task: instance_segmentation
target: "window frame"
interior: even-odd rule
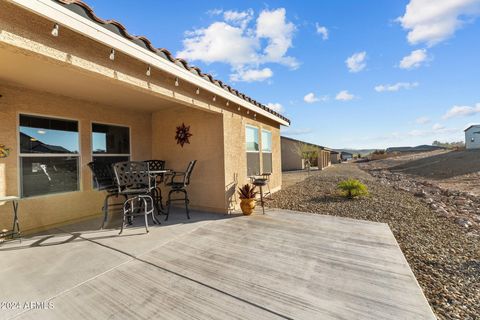
[[[245,127],[245,144],[246,152],[249,153],[260,153],[261,151],[261,140],[260,127],[254,126],[255,125],[246,124]],[[247,139],[246,131],[247,133],[247,128],[252,128],[257,130],[258,138],[259,149],[258,151],[252,150],[254,151],[248,150],[247,146],[247,142],[246,137]]]
[[[264,128],[263,129],[262,127],[260,137],[261,135],[261,151],[262,155],[261,164],[261,172],[265,174],[266,171],[264,167],[264,158],[263,154],[270,154],[270,162],[271,160],[270,167],[270,173],[274,172],[273,171],[273,144],[272,146],[273,140],[273,135],[272,131]],[[270,150],[264,150],[264,146],[263,135],[264,132],[268,133],[270,138]]]
[[[261,152],[264,153],[272,153],[273,150],[272,145],[272,131],[267,129],[262,128],[261,131]],[[264,150],[263,147],[264,143],[263,138],[263,132],[265,132],[269,134],[270,136],[270,150],[268,151]]]
[[[261,156],[260,158],[261,150],[261,127],[250,124],[245,124],[245,139],[244,139],[246,154],[245,152],[246,159],[245,157],[246,163],[246,175],[247,177],[251,177],[253,175],[249,175],[248,170],[248,154],[256,154],[258,158],[258,167],[260,172],[262,169]],[[249,128],[256,129],[257,131],[258,145],[258,149],[260,150],[248,150],[247,145],[247,129]]]
[[[38,113],[27,111],[17,111],[16,118],[16,123],[17,155],[17,190],[18,194],[21,199],[30,199],[42,197],[47,197],[83,191],[83,184],[81,171],[82,159],[81,119],[80,119],[42,113]],[[73,121],[77,122],[78,134],[78,153],[21,153],[20,122],[20,116],[26,116],[60,120]],[[49,157],[53,158],[58,157],[77,157],[77,190],[59,192],[55,193],[50,193],[25,197],[23,193],[23,173],[22,158],[28,158],[31,157]]]
[[[94,157],[128,157],[129,161],[131,161],[132,157],[132,129],[130,125],[121,124],[98,121],[90,121],[90,161],[94,161]],[[125,128],[128,128],[129,146],[129,153],[127,154],[99,153],[94,153],[93,146],[93,125],[95,124],[100,125],[113,126]]]

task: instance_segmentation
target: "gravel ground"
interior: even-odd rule
[[[468,236],[465,230],[453,223],[434,214],[429,207],[410,193],[396,190],[382,184],[369,174],[361,170],[354,164],[341,164],[313,174],[308,178],[294,185],[289,186],[274,194],[267,206],[314,213],[326,214],[388,223],[437,317],[441,319],[480,319],[480,238]],[[336,190],[337,183],[350,177],[358,179],[367,185],[371,195],[362,199],[349,200],[339,197]]]

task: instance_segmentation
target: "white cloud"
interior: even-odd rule
[[[223,13],[223,9],[221,9],[215,8],[217,9],[212,9],[207,11],[206,13],[211,16],[220,15]]]
[[[320,97],[318,97],[312,92],[305,95],[303,100],[307,103],[309,103],[309,104],[321,101],[321,102],[328,101],[329,99],[329,97],[325,95]]]
[[[283,7],[272,11],[267,10],[263,10],[257,19],[256,34],[257,38],[265,38],[269,42],[263,51],[264,55],[261,59],[265,62],[275,62],[287,65],[292,68],[297,68],[299,64],[295,58],[287,56],[285,56],[288,50],[292,45],[293,34],[296,29],[294,24],[286,21],[286,11]]]
[[[418,118],[414,121],[418,124],[426,124],[430,122],[430,119],[427,117],[423,116]]]
[[[348,101],[354,99],[355,97],[354,95],[350,93],[346,90],[342,90],[336,95],[335,99],[337,100],[344,101]]]
[[[401,89],[410,89],[418,86],[420,84],[417,82],[410,83],[408,82],[399,82],[395,84],[391,84],[379,85],[375,86],[374,90],[378,92],[393,91],[397,91]]]
[[[477,103],[474,107],[468,106],[453,106],[443,117],[443,119],[448,119],[456,117],[462,117],[476,115],[474,114],[480,113],[480,103]]]
[[[365,68],[366,67],[366,63],[365,61],[366,57],[366,53],[367,52],[363,51],[362,52],[358,52],[347,58],[345,62],[350,72],[354,73],[359,72]]]
[[[314,25],[316,26],[316,30],[317,34],[321,35],[323,40],[328,40],[329,36],[329,32],[327,28],[324,26],[322,26],[317,23]]]
[[[407,57],[406,55],[400,62],[399,67],[403,69],[410,69],[419,67],[423,63],[427,60],[428,57],[426,49],[420,49],[412,51]]]
[[[254,10],[238,11],[229,11],[215,10],[209,14],[219,16],[224,20],[215,22],[206,27],[186,32],[182,50],[176,53],[178,57],[191,61],[201,61],[207,64],[217,62],[229,64],[232,72],[231,78],[240,81],[262,81],[271,77],[273,73],[270,68],[261,68],[263,64],[270,63],[282,64],[294,69],[299,66],[299,62],[293,57],[287,55],[287,51],[292,47],[293,34],[296,29],[294,24],[286,20],[286,11],[283,7],[275,10],[263,10],[254,22]]]
[[[254,11],[251,9],[249,9],[245,11],[231,11],[231,10],[223,12],[223,16],[225,21],[239,26],[243,29],[245,29],[250,21],[253,19]]]
[[[406,7],[405,14],[397,19],[401,24],[403,28],[409,31],[407,37],[410,44],[426,43],[428,46],[432,46],[451,37],[457,29],[461,28],[467,20],[464,18],[471,18],[477,16],[480,12],[480,0],[411,0]]]
[[[273,72],[270,68],[256,69],[249,69],[245,70],[241,68],[240,68],[230,75],[230,80],[234,82],[246,82],[263,81],[273,76]]]
[[[445,127],[445,126],[442,125],[438,123],[437,123],[433,125],[432,128],[434,131],[438,131],[446,128]]]
[[[304,96],[304,101],[307,103],[314,103],[320,100],[315,96],[315,94],[313,93],[308,93],[308,94]]]
[[[279,103],[268,103],[266,106],[272,110],[277,112],[279,113],[283,113],[284,111],[284,110],[283,106]]]
[[[216,22],[204,29],[200,29],[187,33],[187,38],[183,40],[184,50],[177,53],[179,58],[190,60],[198,60],[206,63],[221,62],[229,64],[233,66],[241,66],[246,64],[250,64],[259,58],[257,51],[259,47],[258,39],[245,36],[244,30],[239,27],[235,27],[223,22]]]

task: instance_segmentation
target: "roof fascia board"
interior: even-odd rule
[[[288,122],[279,118],[272,114],[211,83],[172,63],[165,60],[149,50],[142,48],[119,35],[113,33],[91,21],[74,13],[58,4],[50,0],[7,0],[10,2],[25,9],[81,34],[91,39],[132,57],[154,67],[171,74],[200,88],[211,92],[215,95],[222,97],[234,103],[272,120],[285,126],[289,126]]]

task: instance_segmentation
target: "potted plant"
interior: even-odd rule
[[[241,200],[240,206],[243,214],[248,215],[252,214],[256,204],[256,200],[255,198],[257,194],[255,190],[255,186],[248,184],[246,184],[241,187],[239,187],[238,193]]]

